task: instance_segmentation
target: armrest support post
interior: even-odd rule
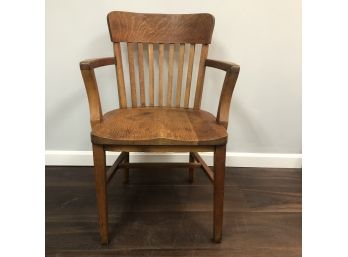
[[[100,122],[102,119],[102,110],[101,105],[98,88],[95,76],[94,70],[90,70],[81,70],[82,75],[84,82],[87,94],[89,106],[90,114],[90,119],[92,128],[94,124]]]
[[[93,59],[87,60],[80,62],[80,68],[81,72],[84,82],[87,94],[90,112],[90,118],[92,129],[95,124],[101,122],[102,118],[102,111],[98,87],[95,75],[94,69],[103,66],[110,65],[115,63],[114,57],[103,58]]]
[[[228,124],[230,105],[233,92],[239,73],[240,68],[237,64],[208,59],[207,59],[205,64],[206,66],[215,68],[226,71],[226,73],[221,92],[220,97],[217,114],[217,122],[227,128]]]

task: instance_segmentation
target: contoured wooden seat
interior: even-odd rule
[[[216,118],[208,112],[200,110],[177,108],[155,107],[144,107],[142,108],[127,108],[114,110],[105,114],[102,121],[94,126],[92,133],[92,142],[96,144],[119,145],[211,145],[222,145],[227,143],[227,132],[224,126],[216,123]]]
[[[129,152],[189,152],[189,163],[170,164],[188,167],[189,182],[193,182],[195,168],[200,166],[214,185],[214,223],[213,241],[221,242],[222,233],[225,161],[229,112],[231,98],[239,72],[239,66],[231,63],[207,59],[209,45],[211,41],[214,25],[214,17],[209,14],[147,14],[113,11],[108,14],[107,19],[111,39],[114,49],[114,56],[87,60],[80,62],[80,66],[87,93],[90,112],[91,132],[95,173],[101,244],[107,244],[109,240],[108,229],[107,185],[119,168],[124,169],[125,183],[129,183],[129,168],[140,164],[129,163]],[[119,108],[103,114],[94,69],[113,64],[116,70]],[[220,95],[217,116],[200,109],[206,66],[225,71],[225,78]],[[117,151],[122,152],[110,169],[106,170],[105,151]],[[212,171],[199,155],[201,151],[214,152],[214,167]]]

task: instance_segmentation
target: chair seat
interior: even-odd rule
[[[116,145],[222,145],[227,143],[227,133],[226,128],[216,122],[216,118],[210,113],[205,111],[180,108],[145,107],[143,108],[129,108],[117,109],[104,114],[102,122],[94,125],[91,135],[93,143],[99,144]]]

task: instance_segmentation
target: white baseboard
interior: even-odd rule
[[[267,153],[247,153],[227,152],[226,157],[226,166],[231,167],[258,167],[281,168],[302,168],[302,154],[289,154]],[[92,151],[53,151],[49,150],[45,152],[45,161],[46,165],[69,166],[92,166],[93,164]],[[188,153],[130,153],[130,162],[188,162]],[[107,152],[106,157],[107,165],[112,165],[119,153],[117,152]],[[213,153],[201,153],[202,158],[206,161],[208,165],[213,165]]]

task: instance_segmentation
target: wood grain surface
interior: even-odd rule
[[[124,12],[118,11],[113,11],[108,14],[107,18],[111,41],[116,42],[132,42],[155,43],[187,43],[210,44],[214,26],[214,17],[210,14],[205,13],[197,14],[153,14]]]
[[[100,236],[102,245],[109,242],[108,224],[107,184],[124,158],[131,151],[170,151],[179,150],[193,153],[201,150],[214,152],[214,179],[210,169],[197,158],[193,158],[200,163],[210,179],[214,181],[214,190],[213,241],[220,244],[222,237],[223,221],[225,162],[229,109],[233,91],[239,72],[239,66],[232,66],[228,63],[212,60],[207,60],[208,50],[214,27],[214,17],[210,14],[203,13],[197,14],[150,14],[113,11],[108,14],[107,18],[111,40],[114,44],[114,60],[107,58],[87,60],[80,63],[80,67],[85,84],[90,107],[91,139],[93,146],[94,163],[96,176],[96,190],[98,201]],[[103,115],[94,70],[99,67],[114,64],[116,68],[119,103],[119,109],[115,109]],[[219,102],[217,117],[201,109],[201,104],[206,66],[224,70],[226,74]],[[116,162],[107,178],[105,174],[105,151],[123,151],[120,159]],[[196,45],[200,49],[196,86],[191,85],[192,79]],[[183,101],[181,100],[185,61],[185,52],[187,53],[187,67],[185,89]],[[155,67],[158,68],[158,102],[155,98]],[[124,182],[129,183],[129,170],[132,166],[124,164]],[[129,85],[125,84],[123,64],[129,67]],[[195,88],[193,109],[189,108],[191,87]],[[193,168],[189,172],[189,181],[193,183]],[[158,49],[158,66],[155,56]],[[123,54],[125,47],[127,47],[127,54]],[[189,44],[189,52],[184,50]],[[126,90],[126,86],[130,86],[130,90]],[[129,55],[126,59],[123,55]],[[159,106],[155,107],[157,101]],[[138,101],[138,92],[140,97]]]
[[[115,64],[116,68],[117,80],[117,84],[119,100],[119,106],[120,108],[124,108],[127,107],[126,91],[125,86],[122,57],[121,47],[120,43],[115,43],[114,46],[114,53],[116,61]]]
[[[226,130],[223,126],[216,123],[216,118],[210,113],[200,110],[176,108],[153,108],[140,108],[120,109],[114,110],[104,115],[102,121],[94,126],[92,133],[92,142],[100,144],[131,145],[214,145],[225,144],[227,140],[227,134]]]

